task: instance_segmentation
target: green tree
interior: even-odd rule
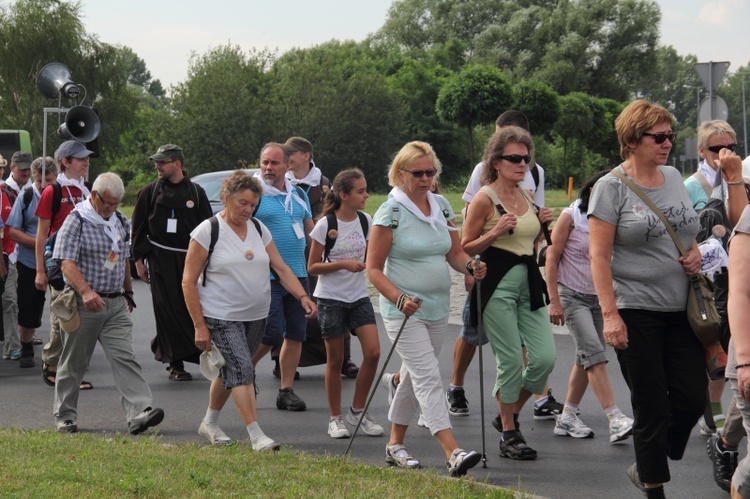
[[[513,90],[514,100],[514,107],[525,114],[529,120],[531,129],[534,134],[546,136],[553,128],[560,114],[560,110],[559,95],[547,85],[538,81],[532,80],[526,80],[514,86]]]
[[[439,117],[443,120],[465,128],[467,132],[470,160],[472,164],[475,160],[473,130],[476,125],[488,123],[494,121],[500,113],[509,108],[513,101],[512,89],[510,84],[500,70],[487,66],[470,66],[448,79],[441,89],[436,104],[436,109]]]

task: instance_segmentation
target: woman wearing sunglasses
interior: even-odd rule
[[[487,266],[474,262],[462,249],[453,222],[453,212],[445,199],[429,192],[434,179],[440,172],[441,165],[430,145],[424,142],[409,142],[396,154],[389,171],[389,182],[393,187],[388,199],[376,212],[370,237],[366,265],[368,278],[380,293],[380,310],[388,336],[393,342],[403,327],[395,348],[402,360],[399,385],[395,390],[388,417],[392,424],[390,438],[386,448],[386,462],[391,465],[408,468],[420,468],[420,461],[409,454],[403,442],[409,425],[421,414],[427,426],[444,451],[449,475],[461,476],[480,461],[481,455],[474,451],[465,451],[458,446],[453,435],[437,359],[447,330],[450,302],[451,279],[446,264],[446,260],[456,271],[483,279]],[[422,298],[422,302],[415,301],[415,296]]]
[[[633,435],[636,462],[626,471],[632,482],[650,498],[664,497],[663,484],[671,479],[667,459],[678,460],[682,457],[692,429],[705,409],[707,379],[702,346],[689,325],[686,312],[689,277],[700,272],[701,256],[695,240],[700,223],[678,170],[666,165],[675,135],[671,129],[673,119],[667,109],[644,100],[636,100],[625,108],[615,122],[623,162],[595,184],[589,204],[590,256],[593,278],[604,320],[603,336],[606,342],[615,348],[622,373],[630,389],[635,421]],[[615,175],[615,170],[633,181],[668,219],[684,247],[689,248],[684,259],[660,219],[628,185]]]
[[[463,228],[462,245],[468,254],[482,254],[482,260],[488,264],[488,278],[480,283],[482,300],[481,307],[484,328],[495,356],[497,367],[497,377],[493,391],[499,405],[503,434],[499,442],[500,456],[523,461],[537,458],[537,452],[529,447],[519,430],[518,415],[532,393],[542,393],[556,358],[555,346],[544,300],[546,288],[534,256],[534,242],[539,235],[543,224],[553,220],[551,209],[535,207],[527,192],[518,185],[524,179],[534,151],[534,145],[529,133],[520,127],[510,126],[501,129],[492,136],[486,146],[483,159],[482,187],[469,207]],[[526,346],[528,363],[525,368],[519,334]],[[472,301],[472,317],[476,318],[476,297]]]
[[[701,123],[698,129],[698,151],[701,159],[696,172],[684,182],[696,210],[701,209],[711,196],[715,183],[718,166],[717,162],[721,149],[728,149],[734,153],[737,145],[735,131],[725,120],[712,120]],[[722,178],[722,184],[726,198],[727,185],[726,180]]]

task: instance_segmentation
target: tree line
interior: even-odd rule
[[[614,120],[628,100],[642,96],[666,106],[675,116],[678,135],[674,155],[684,154],[684,138],[695,134],[696,114],[695,88],[701,84],[692,67],[697,57],[678,54],[673,47],[659,45],[660,7],[652,0],[395,0],[381,29],[360,42],[334,40],[308,48],[296,48],[283,53],[252,49],[248,51],[230,43],[190,57],[187,78],[166,91],[160,81],[153,79],[143,60],[128,47],[105,44],[86,31],[81,21],[82,4],[50,0],[20,0],[0,9],[0,128],[30,130],[35,154],[41,154],[43,107],[52,105],[35,90],[35,75],[46,62],[64,62],[74,72],[74,81],[85,85],[85,104],[94,106],[102,120],[101,157],[92,161],[92,173],[107,170],[118,172],[133,191],[155,176],[147,158],[159,145],[169,142],[180,144],[186,152],[186,163],[191,174],[256,165],[259,148],[268,141],[282,141],[293,135],[305,136],[315,145],[315,161],[328,176],[353,165],[364,169],[372,190],[387,190],[386,170],[391,158],[403,143],[416,139],[431,142],[444,166],[443,184],[462,184],[479,158],[497,115],[509,108],[519,109],[528,115],[537,146],[536,160],[546,168],[548,186],[562,187],[570,175],[578,180],[619,162],[619,149],[614,132]],[[741,74],[726,77],[716,93],[728,102],[731,123],[742,140]]]

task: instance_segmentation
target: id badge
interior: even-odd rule
[[[119,258],[118,254],[112,251],[109,251],[107,259],[104,264],[104,267],[109,270],[114,270],[116,264]]]
[[[297,222],[296,222],[294,223],[293,224],[293,229],[298,239],[301,239],[305,237],[304,231],[301,225]]]
[[[175,218],[169,218],[171,219],[167,219],[167,228],[166,232],[169,233],[176,233],[177,231],[177,219]]]

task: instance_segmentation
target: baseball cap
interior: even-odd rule
[[[89,150],[80,142],[73,140],[68,140],[61,144],[57,151],[57,157],[61,160],[64,158],[73,157],[79,159],[85,158],[94,153],[95,152]]]
[[[31,153],[20,151],[16,151],[12,156],[11,160],[11,164],[15,164],[17,168],[24,170],[31,168],[31,164],[33,160]]]
[[[161,161],[169,159],[176,158],[184,161],[184,156],[182,148],[176,145],[172,144],[166,144],[160,147],[159,147],[155,154],[149,157],[149,161]]]

